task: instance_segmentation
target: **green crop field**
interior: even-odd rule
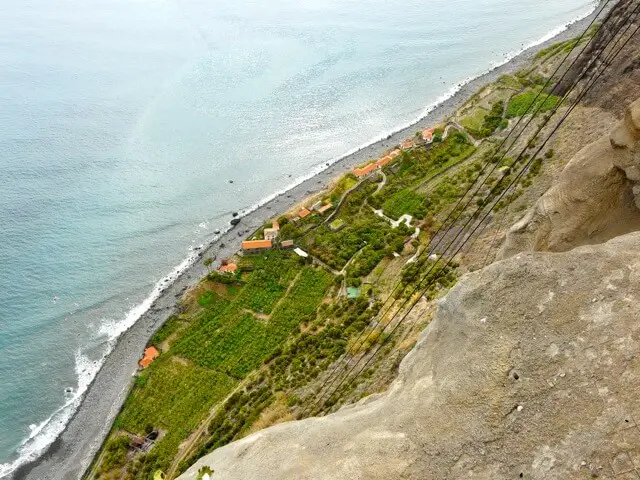
[[[408,214],[419,219],[425,218],[427,211],[426,198],[409,188],[405,188],[396,192],[387,199],[383,204],[383,209],[385,214],[390,217],[397,220],[403,215]]]
[[[250,275],[250,279],[244,289],[240,292],[238,300],[243,307],[258,313],[270,314],[277,301],[283,296],[286,290],[299,271],[300,267],[297,258],[277,251],[273,251],[250,257],[254,269]]]
[[[520,117],[526,114],[531,114],[535,112],[539,114],[549,111],[555,108],[561,100],[560,97],[543,92],[538,96],[541,90],[533,89],[512,97],[508,105],[506,114],[507,118],[513,118]]]
[[[194,365],[184,365],[173,357],[161,357],[136,379],[136,386],[124,406],[122,412],[116,421],[115,428],[142,435],[154,428],[159,430],[162,435],[149,456],[145,459],[145,463],[154,468],[164,468],[176,454],[178,446],[198,424],[213,405],[229,394],[238,382],[221,373]]]

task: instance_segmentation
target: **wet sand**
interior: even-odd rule
[[[65,430],[40,458],[16,470],[11,478],[39,480],[69,480],[81,478],[104,440],[132,385],[138,361],[149,338],[175,310],[175,303],[185,290],[197,283],[208,271],[201,260],[215,254],[218,259],[230,257],[239,250],[241,242],[246,235],[258,229],[269,219],[287,211],[310,195],[323,189],[335,178],[369,159],[377,158],[406,138],[413,137],[417,130],[435,125],[450,116],[483,86],[498,79],[502,74],[513,73],[526,66],[536,52],[550,44],[580,35],[594,15],[575,23],[566,30],[548,42],[526,51],[506,64],[468,83],[455,96],[441,104],[423,119],[382,141],[378,142],[344,158],[322,172],[242,218],[241,223],[203,250],[199,259],[170,286],[164,292],[147,312],[126,332],[121,336],[88,390],[83,401]]]

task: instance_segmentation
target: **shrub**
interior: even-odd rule
[[[506,114],[507,118],[513,118],[520,117],[526,114],[543,113],[554,109],[561,101],[560,97],[542,92],[538,89],[534,90],[533,89],[512,97],[509,103]]]

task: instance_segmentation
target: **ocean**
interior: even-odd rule
[[[227,2],[213,0],[26,0],[0,4],[0,409],[0,478],[39,454],[61,433],[114,340],[148,308],[164,278],[173,278],[192,259],[194,247],[207,242],[228,223],[233,212],[246,211],[350,151],[396,131],[423,116],[428,108],[450,96],[458,84],[482,73],[596,8],[592,0],[339,0],[262,0]]]

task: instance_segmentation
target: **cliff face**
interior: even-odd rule
[[[323,418],[287,423],[270,428],[212,452],[179,478],[192,480],[201,465],[210,465],[219,479],[435,479],[458,478],[506,479],[521,478],[549,479],[608,478],[640,468],[640,396],[636,395],[640,379],[640,324],[637,314],[640,300],[640,234],[630,234],[600,245],[583,247],[564,253],[525,253],[466,276],[440,304],[436,318],[423,334],[415,349],[402,363],[399,377],[388,392]]]
[[[586,97],[582,103],[588,107],[595,107],[612,112],[617,116],[621,116],[630,100],[640,96],[640,62],[636,53],[640,50],[640,37],[635,35],[621,52],[613,63],[601,77],[595,87]],[[595,63],[591,61],[596,53],[600,51],[606,44],[620,32],[627,32],[624,40],[616,44],[616,49],[622,46],[630,34],[634,32],[640,20],[640,16],[634,10],[638,4],[636,0],[622,0],[618,3],[611,1],[610,6],[616,5],[608,14],[609,18],[599,30],[594,40],[589,46],[582,57],[573,66],[554,93],[562,95],[568,90],[575,79],[587,68],[589,73],[599,68],[610,50],[606,50],[607,54],[603,55],[601,61]]]
[[[503,259],[522,251],[565,251],[580,245],[599,243],[632,231],[640,230],[640,137],[640,99],[626,109],[624,117],[610,134],[583,148],[567,165],[554,186],[544,194],[519,222],[510,229],[500,255]]]
[[[640,40],[633,39],[622,58],[585,102],[591,111],[604,111],[622,119],[614,131],[578,152],[560,175],[557,183],[509,231],[502,253],[502,261],[464,277],[440,303],[434,321],[427,327],[413,351],[402,362],[399,375],[387,393],[373,396],[329,416],[277,425],[221,448],[201,459],[179,478],[195,480],[198,469],[206,465],[215,470],[212,480],[457,479],[640,479],[640,313],[640,128],[640,100],[624,110],[630,99],[640,94],[640,69],[632,54],[640,49]],[[611,33],[603,29],[597,37],[603,43]]]

